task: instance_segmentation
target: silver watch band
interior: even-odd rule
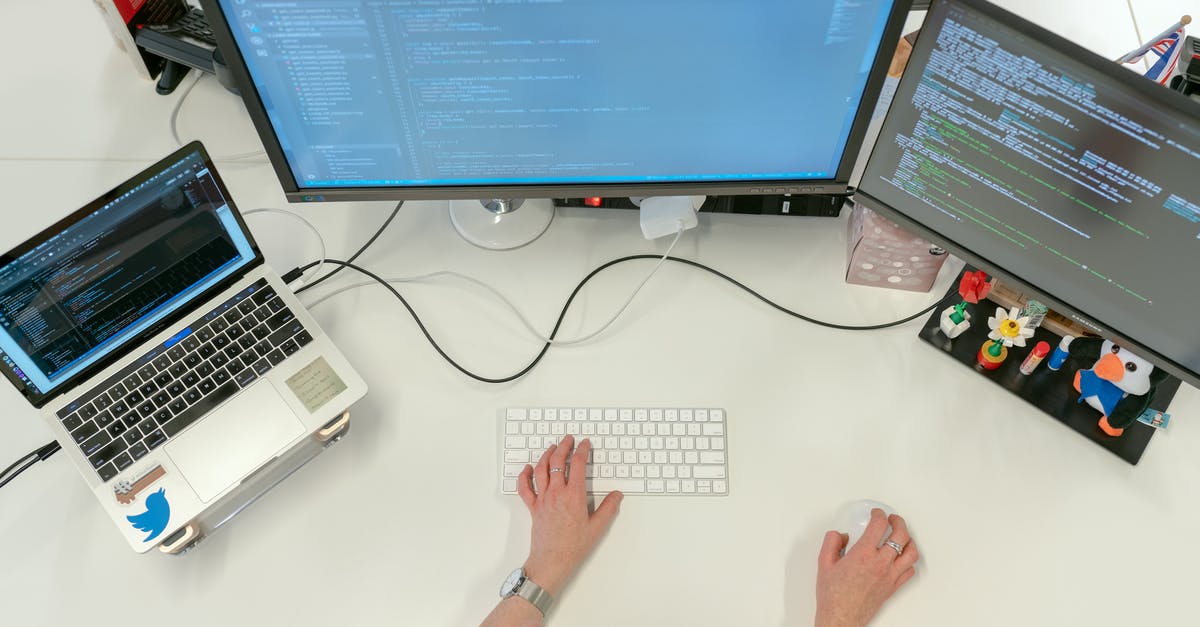
[[[527,577],[526,576],[515,594],[528,601],[545,617],[553,603],[553,596]]]

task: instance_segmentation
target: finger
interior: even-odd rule
[[[624,497],[623,493],[619,491],[613,491],[606,496],[592,514],[589,521],[589,529],[593,538],[597,538],[605,533],[610,526],[618,512]]]
[[[894,514],[888,517],[888,521],[892,528],[892,532],[889,538],[890,540],[899,544],[902,548],[907,546],[911,539],[905,520],[900,516]]]
[[[517,485],[518,493],[524,502],[527,508],[532,512],[536,501],[536,496],[531,482],[533,471],[533,467],[527,463],[517,479]]]
[[[570,435],[566,435],[560,442],[555,451],[550,457],[549,466],[550,469],[563,469],[559,472],[551,473],[549,486],[561,486],[565,485],[566,479],[566,459],[571,453],[574,447],[574,438]]]
[[[828,531],[825,535],[823,543],[818,556],[818,566],[824,568],[832,567],[841,557],[841,553],[848,541],[848,536],[836,531]]]
[[[534,488],[539,494],[544,493],[549,484],[548,470],[550,457],[556,449],[556,445],[551,445],[542,455],[535,467],[533,475]]]
[[[903,553],[897,558],[892,567],[894,572],[898,573],[902,573],[912,568],[920,558],[920,555],[915,541],[910,541],[905,547]]]
[[[878,508],[873,508],[870,514],[870,520],[862,536],[856,544],[856,546],[866,546],[876,550],[883,541],[887,526],[887,518],[882,510]]]
[[[586,438],[580,441],[572,457],[570,475],[568,478],[568,485],[582,496],[586,493],[586,469],[591,449],[591,442]]]
[[[895,585],[895,590],[898,590],[906,583],[915,575],[915,568],[910,567],[905,571],[903,571]]]

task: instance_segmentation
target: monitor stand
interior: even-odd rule
[[[454,200],[449,203],[450,218],[457,232],[469,242],[482,248],[494,250],[509,250],[529,244],[545,232],[554,217],[555,209],[550,199],[486,199],[482,200]]]

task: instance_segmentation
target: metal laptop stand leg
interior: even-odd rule
[[[164,540],[158,547],[161,552],[171,555],[181,555],[193,549],[205,538],[227,523],[268,491],[312,460],[347,434],[350,427],[350,411],[345,410],[318,430],[309,438],[255,472],[231,492],[196,518]]]

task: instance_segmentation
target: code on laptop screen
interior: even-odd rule
[[[247,241],[200,154],[195,152],[149,180],[103,206],[0,267],[0,348],[24,378],[44,393],[180,306],[191,296],[202,292],[253,258]]]

